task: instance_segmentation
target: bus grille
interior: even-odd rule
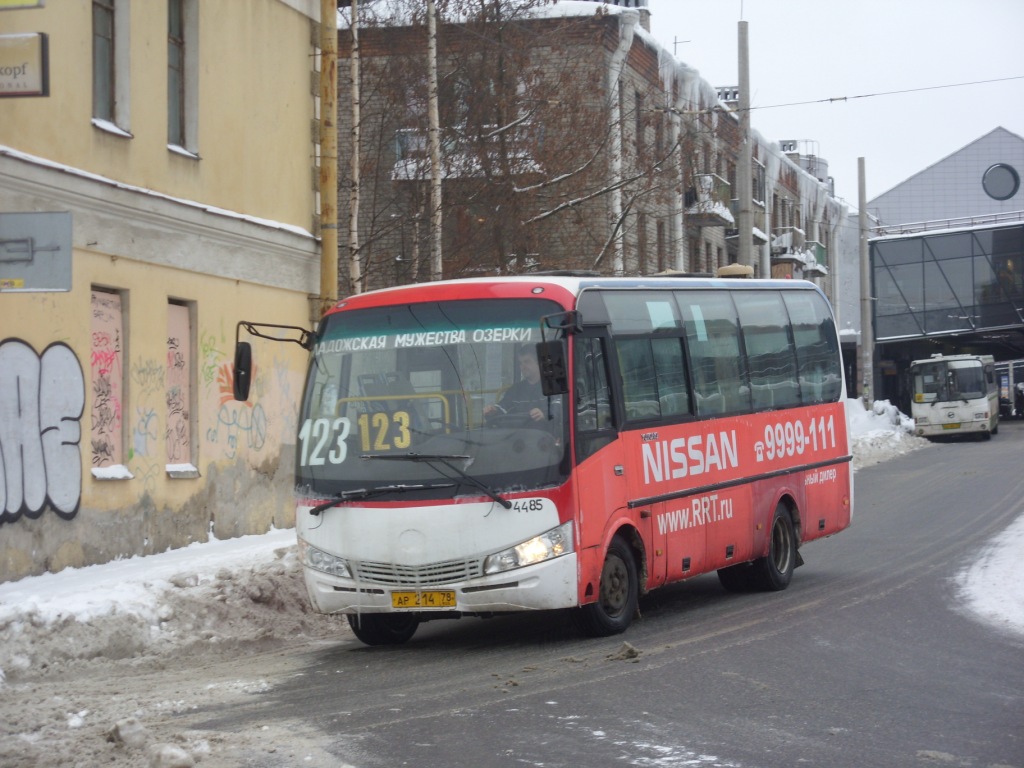
[[[436,585],[456,582],[480,576],[482,572],[481,560],[452,560],[415,566],[410,566],[388,563],[363,561],[350,563],[354,570],[354,576],[356,581],[396,586],[419,586]]]

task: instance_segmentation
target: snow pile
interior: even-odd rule
[[[174,657],[201,651],[229,652],[241,646],[268,645],[300,635],[322,634],[325,617],[311,613],[296,552],[294,531],[289,529],[223,541],[215,540],[151,556],[46,574],[0,585],[0,682],[16,680],[29,670],[53,672],[63,664],[97,659],[116,660],[159,656]]]
[[[929,445],[927,439],[913,435],[914,421],[886,400],[874,402],[872,409],[868,410],[860,399],[849,399],[846,403],[854,470],[878,463],[886,459],[905,454]]]
[[[982,551],[975,562],[956,576],[958,595],[965,605],[976,617],[1001,630],[1024,634],[1024,579],[1021,575],[1024,564],[1024,517],[1020,517]]]

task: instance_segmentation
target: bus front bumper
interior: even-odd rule
[[[382,584],[343,578],[303,566],[304,579],[311,602],[315,610],[323,614],[386,613],[414,612],[418,613],[473,614],[557,609],[573,607],[578,604],[576,552],[572,552],[540,563],[457,583],[431,585],[399,584]]]

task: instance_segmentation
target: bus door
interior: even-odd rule
[[[611,521],[627,513],[627,494],[624,456],[613,405],[607,350],[608,340],[595,331],[589,330],[573,337],[573,427],[576,470],[573,474],[575,496],[577,500],[577,548],[580,564],[582,585],[598,582],[604,558],[605,535]]]

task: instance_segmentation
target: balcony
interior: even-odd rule
[[[789,227],[781,230],[772,237],[771,254],[772,275],[776,277],[800,277],[811,279],[828,274],[827,257],[827,250],[822,243],[805,239],[805,233],[797,227]]]
[[[806,263],[804,269],[805,274],[818,275],[824,275],[828,274],[828,268],[827,249],[822,243],[815,241],[806,241],[805,245],[806,251]]]
[[[693,186],[687,191],[685,200],[687,225],[704,227],[728,227],[734,225],[735,220],[730,209],[731,188],[729,182],[714,174],[702,174],[695,177]]]
[[[771,242],[771,252],[773,259],[779,258],[800,256],[799,260],[803,261],[802,253],[805,249],[805,234],[803,230],[796,227],[782,227],[773,231]]]

